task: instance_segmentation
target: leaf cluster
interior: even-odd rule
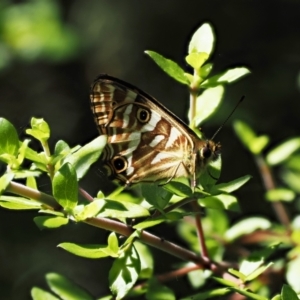
[[[87,172],[92,164],[98,160],[106,144],[106,136],[100,136],[83,146],[70,147],[65,141],[58,141],[53,150],[49,148],[50,126],[42,119],[32,118],[27,134],[40,142],[42,150],[36,151],[30,147],[30,139],[20,141],[16,130],[10,121],[0,118],[0,159],[6,166],[6,171],[0,178],[0,207],[14,210],[36,210],[35,224],[41,229],[55,229],[73,222],[81,222],[110,231],[106,244],[76,244],[69,241],[61,243],[57,246],[72,254],[89,259],[113,258],[113,262],[108,277],[111,294],[98,299],[120,299],[142,296],[148,299],[177,299],[174,291],[164,284],[167,280],[187,275],[193,291],[186,299],[205,299],[228,296],[236,292],[250,299],[298,299],[296,292],[300,291],[299,283],[295,280],[299,274],[299,216],[290,222],[284,211],[281,201],[293,201],[299,189],[296,178],[299,174],[299,138],[293,138],[272,150],[264,157],[263,152],[269,140],[267,136],[257,136],[249,126],[241,121],[235,122],[234,128],[239,138],[252,155],[265,179],[266,199],[281,209],[278,214],[279,224],[275,224],[264,217],[249,217],[231,225],[227,210],[239,212],[238,199],[233,193],[250,180],[251,176],[245,175],[225,183],[217,183],[221,170],[221,159],[211,164],[198,180],[195,190],[191,189],[189,181],[183,177],[161,186],[155,183],[138,185],[134,194],[120,187],[108,196],[100,190],[95,198],[79,187],[79,182]],[[193,70],[193,74],[187,73],[175,62],[153,51],[145,51],[163,71],[182,84],[186,85],[190,94],[190,109],[189,113],[190,127],[196,131],[200,123],[211,116],[219,106],[224,95],[224,86],[249,73],[246,67],[231,69],[209,77],[214,65],[209,60],[214,48],[215,38],[211,24],[204,24],[194,33],[189,44],[186,60]],[[49,273],[45,278],[51,292],[35,287],[31,290],[32,299],[96,299],[81,287],[59,274]],[[175,271],[161,275],[155,274],[155,260],[150,250],[152,246],[184,260]],[[147,230],[162,223],[170,224],[187,246],[183,248],[161,237],[151,234]],[[278,269],[285,269],[289,285],[283,285],[280,294],[275,294],[263,283]],[[278,188],[270,178],[271,167],[283,166],[282,174],[287,186]],[[37,180],[42,173],[48,175],[52,188],[52,195],[39,192]],[[275,257],[284,248],[288,254],[284,257]],[[249,245],[255,245],[256,251],[247,250]],[[119,239],[117,235],[123,235],[125,239]],[[230,253],[232,258],[225,262]]]

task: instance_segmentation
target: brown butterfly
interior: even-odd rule
[[[204,140],[199,138],[186,124],[154,98],[136,87],[119,79],[104,74],[97,77],[91,88],[91,106],[100,134],[108,135],[108,141],[103,153],[102,158],[109,172],[109,176],[128,185],[135,183],[160,181],[164,180],[168,182],[174,178],[181,177],[191,178],[195,184],[196,179],[210,162],[216,160],[220,153],[221,145],[211,140]]]

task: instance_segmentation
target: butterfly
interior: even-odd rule
[[[211,140],[200,139],[193,130],[174,114],[153,97],[129,83],[105,74],[100,74],[92,85],[90,94],[91,106],[100,134],[107,135],[108,139],[102,155],[102,159],[110,177],[128,186],[135,183],[161,181],[168,182],[175,178],[182,177],[188,177],[195,183],[197,178],[210,162],[215,160],[220,156],[221,145]]]

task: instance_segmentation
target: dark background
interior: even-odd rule
[[[215,30],[217,43],[212,59],[215,74],[230,67],[243,66],[250,68],[252,74],[229,86],[220,110],[202,126],[207,136],[211,136],[226,117],[242,95],[246,95],[246,99],[220,133],[217,138],[223,145],[223,169],[220,182],[226,182],[246,174],[251,174],[254,178],[237,193],[243,213],[232,215],[232,219],[238,219],[245,215],[273,215],[269,205],[263,201],[263,189],[259,175],[250,156],[242,146],[232,130],[232,121],[236,118],[248,123],[257,133],[270,135],[271,141],[269,148],[286,139],[298,135],[300,104],[299,98],[300,32],[300,2],[292,0],[254,1],[229,1],[223,0],[201,1],[105,1],[90,0],[86,1],[29,1],[3,2],[0,6],[0,116],[9,119],[16,127],[22,139],[32,116],[45,118],[52,130],[51,147],[61,138],[73,146],[86,143],[98,134],[89,106],[89,86],[98,73],[107,73],[131,83],[151,94],[185,121],[188,102],[188,94],[185,88],[166,75],[144,54],[143,50],[154,50],[186,67],[184,60],[188,42],[193,32],[204,22],[210,22]],[[0,210],[0,289],[3,299],[30,299],[29,292],[32,285],[45,287],[44,274],[51,271],[60,272],[84,286],[96,297],[107,294],[107,272],[111,260],[87,260],[76,257],[56,248],[57,243],[67,241],[81,243],[105,243],[108,233],[80,224],[73,224],[57,230],[41,232],[31,220],[36,213]],[[101,188],[101,180],[95,167],[83,181],[81,185],[93,195]],[[168,271],[170,257],[155,250],[156,257],[156,272]],[[46,192],[51,192],[48,180],[43,180],[39,187]],[[64,37],[56,43],[58,33],[67,30],[70,41]],[[173,284],[189,289],[183,278]],[[48,22],[42,13],[56,16]],[[58,24],[58,29],[50,31],[51,25]],[[28,42],[21,43],[25,34]],[[38,32],[32,38],[31,31]],[[41,8],[41,2],[48,4]],[[43,43],[49,46],[39,48]]]

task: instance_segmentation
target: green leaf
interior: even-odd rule
[[[112,252],[108,249],[107,245],[94,244],[88,245],[90,244],[79,244],[64,242],[65,243],[61,243],[56,247],[59,247],[75,255],[91,259],[97,259],[106,257],[110,256],[115,257],[117,257],[117,254]]]
[[[134,229],[138,229],[140,230],[155,226],[165,221],[166,221],[166,217],[163,215],[160,216],[156,218],[152,218],[148,220],[143,221],[133,226]]]
[[[300,291],[300,283],[299,279],[300,275],[300,256],[298,255],[299,256],[295,257],[287,263],[286,268],[287,266],[286,273],[286,278],[287,282],[291,287],[293,289],[297,291]]]
[[[224,296],[229,293],[230,293],[230,290],[227,288],[215,288],[217,289],[209,290],[205,292],[198,293],[188,297],[180,299],[183,300],[205,300],[211,298],[220,297]]]
[[[263,135],[258,137],[253,140],[250,146],[250,149],[253,154],[258,154],[262,152],[265,147],[266,147],[269,142],[269,137],[265,135]]]
[[[70,163],[65,163],[55,174],[53,180],[53,194],[59,204],[67,210],[72,210],[77,205],[78,197],[78,184],[75,170]]]
[[[22,164],[25,157],[26,150],[30,141],[29,139],[25,139],[21,144],[19,149],[19,153],[17,159],[17,165],[13,167],[16,168],[20,168],[18,167]]]
[[[154,277],[152,277],[148,282],[148,287],[146,295],[146,299],[149,300],[155,300],[159,299],[170,300],[176,300],[174,292],[169,288],[168,287],[163,285]]]
[[[57,156],[61,154],[62,152],[66,152],[66,153],[70,151],[71,150],[69,146],[65,141],[61,140],[60,140],[56,143],[54,151],[54,155]]]
[[[237,284],[235,282],[225,279],[217,277],[212,277],[212,279],[213,279],[219,283],[228,287],[233,287]]]
[[[225,194],[220,194],[218,195],[210,196],[200,199],[199,198],[199,203],[203,206],[207,207],[208,208],[220,209],[222,210],[227,209],[225,210],[239,211],[240,209],[236,197],[231,195]]]
[[[201,52],[199,53],[204,52],[208,54],[209,57],[212,52],[214,47],[214,43],[215,41],[214,36],[213,29],[211,25],[207,23],[202,24],[193,35],[189,44],[188,49],[188,53]]]
[[[98,160],[105,146],[107,141],[107,137],[105,135],[101,135],[96,138],[92,141],[85,145],[76,152],[71,155],[67,156],[64,162],[68,162],[72,164],[72,165],[75,169],[77,174],[77,178],[80,179],[84,176],[89,169],[91,165],[92,164]]]
[[[266,136],[261,136],[257,137],[253,130],[245,123],[241,121],[235,121],[233,125],[235,132],[239,138],[246,148],[252,152],[254,154],[259,154],[265,148],[269,141],[269,138]]]
[[[259,229],[265,230],[271,227],[271,225],[272,225],[270,221],[264,218],[260,217],[250,217],[252,218],[247,218],[235,224],[226,232],[225,237],[226,239],[230,241],[234,240],[243,235],[249,234]]]
[[[217,87],[207,89],[203,91],[203,93],[198,96],[196,102],[196,114],[194,118],[196,127],[197,126],[199,126],[202,122],[213,114],[219,106],[221,102],[222,98],[224,94],[224,88],[221,86],[215,86]],[[189,112],[189,120],[190,118],[190,110]]]
[[[145,51],[145,53],[149,55],[160,68],[171,77],[175,79],[177,81],[183,84],[189,84],[189,82],[186,77],[185,74],[184,70],[175,62],[171,60],[166,58],[159,54],[153,51]]]
[[[37,190],[37,184],[35,179],[36,178],[32,176],[28,176],[26,179],[26,186],[31,188]]]
[[[163,184],[163,188],[172,193],[180,197],[188,197],[193,195],[192,188],[191,190],[190,184],[187,179],[185,178],[184,182],[180,181],[178,181],[178,179],[173,180],[170,182],[164,185]]]
[[[240,279],[244,282],[245,282],[246,276],[242,273],[239,271],[235,270],[231,268],[230,269],[229,267],[228,272],[232,274],[236,277]]]
[[[210,192],[210,191],[217,181],[220,176],[222,164],[222,158],[220,155],[219,158],[217,160],[210,162],[205,171],[201,173],[199,179],[198,177],[197,182],[201,184],[201,186],[205,192]]]
[[[249,175],[245,175],[245,176],[239,178],[231,181],[227,183],[218,184],[213,187],[211,191],[211,193],[223,192],[230,193],[237,190],[238,189],[246,183],[253,177]]]
[[[94,300],[94,298],[83,289],[73,282],[65,277],[59,274],[55,273],[47,273],[46,278],[47,282],[51,290],[64,300]]]
[[[210,73],[212,71],[213,65],[212,63],[208,63],[204,65],[203,65],[200,70],[199,75],[202,78],[206,78]]]
[[[115,218],[121,220],[125,218],[145,217],[150,215],[149,211],[142,206],[134,203],[122,201],[111,200],[105,199],[106,202],[101,211],[98,215],[100,217],[106,217]]]
[[[187,215],[186,213],[183,213],[175,211],[172,211],[158,217],[155,217],[148,219],[133,226],[134,229],[142,230],[143,229],[157,225],[167,220],[176,221],[183,218],[183,217]]]
[[[201,67],[205,62],[208,58],[210,56],[206,53],[202,52],[196,52],[198,53],[193,52],[195,53],[191,53],[185,57],[186,61],[186,62],[196,70],[199,70]]]
[[[139,274],[139,279],[148,279],[152,277],[153,275],[154,267],[154,263],[153,256],[148,246],[138,241],[135,241],[134,244],[139,256],[141,264],[141,270]]]
[[[13,179],[14,178],[14,174],[10,172],[11,173],[6,173],[0,177],[0,195],[2,195],[2,194],[6,189],[9,184]]]
[[[275,202],[278,201],[285,201],[289,202],[295,199],[296,195],[295,192],[289,189],[283,188],[277,188],[267,191],[265,194],[265,198],[269,201]]]
[[[50,130],[49,126],[45,120],[41,118],[34,118],[34,116],[31,120],[31,129],[27,129],[26,132],[28,134],[34,137],[42,143],[44,143],[49,139],[50,135]]]
[[[135,248],[131,243],[121,254],[114,262],[109,272],[109,283],[111,291],[115,295],[117,300],[125,298],[125,296],[135,284],[138,278],[140,272],[141,266],[139,257]]]
[[[31,161],[34,162],[38,163],[44,166],[48,164],[48,159],[44,152],[40,153],[38,153],[30,148],[28,146],[25,151],[25,158],[26,158]],[[47,171],[47,169],[48,168],[44,167],[41,169]]]
[[[250,70],[245,67],[236,67],[238,68],[231,69],[224,72],[220,74],[214,76],[207,79],[201,83],[201,87],[204,88],[213,87],[224,84],[228,84],[235,81],[243,76],[244,76],[250,73]]]
[[[24,170],[15,170],[13,171],[15,176],[14,178],[17,179],[22,179],[30,177],[37,177],[41,175],[41,172],[40,171],[32,170],[22,169]]]
[[[262,274],[267,269],[274,264],[272,263],[274,262],[271,262],[266,265],[262,266],[258,268],[254,271],[251,273],[247,275],[246,280],[249,281],[250,281],[256,278]]]
[[[142,192],[142,195],[145,197],[146,201],[158,209],[161,210],[168,204],[172,196],[170,192],[166,190],[154,183],[155,184],[143,184],[141,188]]]
[[[17,156],[18,151],[19,147],[19,141],[17,132],[14,126],[7,120],[3,118],[0,118],[0,160],[2,154],[9,154],[12,156]]]
[[[73,213],[77,221],[82,221],[88,218],[90,218],[96,216],[101,210],[104,206],[106,202],[102,199],[98,199],[100,200],[95,200],[92,202],[86,205],[81,205],[74,208],[74,212]]]
[[[208,220],[210,221],[211,232],[214,234],[216,233],[220,235],[224,235],[224,233],[228,230],[229,226],[229,221],[227,216],[227,212],[225,212],[221,210],[212,209],[208,209],[207,208],[206,213],[207,218],[204,218],[204,220],[205,224],[207,219]]]
[[[31,296],[33,300],[60,300],[60,299],[56,297],[52,294],[46,291],[36,287],[33,287],[31,290]]]
[[[293,138],[286,141],[278,146],[272,150],[267,154],[266,159],[268,163],[269,164],[273,166],[279,164],[283,162],[287,159],[296,151],[300,148],[300,138]]]
[[[281,291],[281,300],[299,300],[297,293],[288,285],[286,284],[284,284]]]
[[[109,253],[114,253],[116,255],[118,254],[119,248],[119,242],[117,236],[113,231],[112,234],[111,232],[108,238],[108,248],[111,252]]]
[[[33,200],[29,200],[25,198],[20,197],[8,196],[2,196],[4,195],[0,196],[0,206],[8,209],[19,210],[37,209],[41,209],[42,208],[42,204],[38,202]]]
[[[259,295],[246,290],[247,289],[242,289],[235,287],[230,287],[230,289],[238,293],[247,297],[247,299],[262,300],[269,300],[269,299],[263,296],[261,296]]]
[[[38,216],[40,217],[35,217],[34,220],[35,224],[37,225],[40,230],[47,229],[52,229],[60,227],[64,225],[68,224],[68,218],[52,216]]]

